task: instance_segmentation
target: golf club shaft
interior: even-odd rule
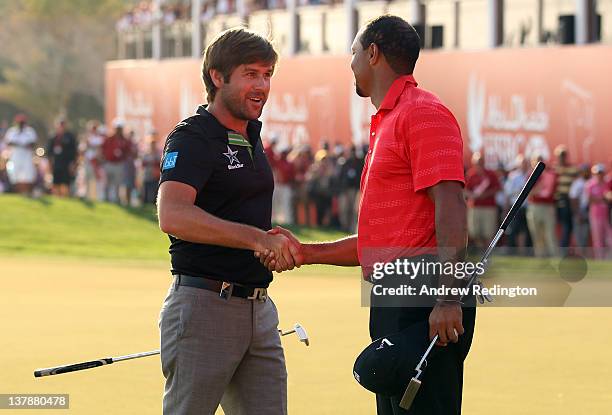
[[[42,377],[66,373],[88,369],[111,364],[116,362],[134,359],[160,354],[160,349],[116,357],[104,358],[96,360],[42,369],[36,369],[34,373],[34,377]],[[293,329],[285,332],[279,329],[280,336],[283,336],[294,333],[299,329],[304,333],[303,336],[305,338],[300,337],[300,341],[305,342],[308,346],[308,338],[303,328],[298,324],[296,324]]]
[[[415,376],[418,380],[418,376],[419,377],[421,372],[421,368],[427,357],[433,348],[439,337],[437,334],[436,334],[430,343],[430,344],[424,354],[417,366],[416,371],[417,369],[417,375]]]
[[[138,353],[129,355],[112,358],[114,363],[115,362],[134,359],[144,357],[160,354],[160,349],[156,350],[145,352]]]

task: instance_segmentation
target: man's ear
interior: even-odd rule
[[[216,88],[221,88],[221,87],[224,83],[224,79],[223,74],[219,71],[215,69],[209,69],[209,74]]]
[[[380,49],[378,45],[372,42],[369,46],[367,51],[369,64],[373,66],[374,65],[379,61],[381,54],[381,53]]]

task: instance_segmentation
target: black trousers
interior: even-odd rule
[[[526,216],[526,207],[520,207],[514,219],[508,226],[507,232],[508,242],[508,246],[515,249],[518,245],[517,241],[517,237],[523,232],[526,236],[525,243],[525,247],[529,248],[533,246],[531,235],[528,228]],[[513,254],[517,253],[515,250]]]
[[[461,409],[464,361],[470,349],[474,331],[476,309],[472,301],[470,305],[463,308],[463,325],[466,332],[459,337],[459,343],[450,343],[445,347],[435,347],[428,360],[428,364],[421,377],[422,384],[410,410],[406,411],[399,407],[402,396],[387,397],[380,395],[376,396],[377,411],[378,415],[460,415]],[[401,308],[383,307],[370,307],[370,335],[373,340],[398,331],[420,321],[428,321],[432,308],[405,307]]]
[[[565,248],[570,246],[571,235],[573,228],[573,215],[569,200],[560,201],[560,206],[557,207],[557,212],[558,220],[561,225],[561,234],[560,247]]]

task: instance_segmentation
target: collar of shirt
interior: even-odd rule
[[[365,192],[367,180],[369,173],[370,166],[376,146],[376,142],[380,123],[382,122],[384,115],[394,109],[406,87],[416,87],[417,83],[413,76],[414,75],[405,75],[397,78],[392,84],[385,96],[376,114],[372,115],[370,126],[369,149],[365,159],[365,165],[362,174],[360,187],[364,193]]]
[[[370,131],[370,149],[369,153],[371,153],[375,143],[376,132],[380,123],[384,117],[384,115],[394,109],[397,105],[402,94],[407,86],[416,87],[417,83],[412,75],[404,75],[395,80],[387,92],[378,110],[371,118]]]
[[[396,79],[392,84],[384,98],[377,113],[379,113],[383,110],[390,110],[394,109],[403,91],[405,90],[406,86],[416,87],[418,85],[416,81],[412,75],[404,75]]]
[[[211,113],[207,111],[207,105],[200,105],[196,112],[199,116],[200,120],[204,125],[210,134],[210,138],[216,138],[224,140],[228,143],[228,131],[234,131],[227,128],[216,119]],[[258,120],[249,120],[247,126],[248,138],[252,145],[259,139],[262,127],[262,123]]]

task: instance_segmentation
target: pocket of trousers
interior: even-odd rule
[[[181,338],[188,337],[189,332],[188,329],[190,324],[193,307],[191,301],[182,300],[179,306],[179,322],[176,337],[180,340]],[[188,300],[192,300],[191,298]]]
[[[278,328],[279,323],[279,319],[277,307],[276,306],[272,299],[269,297],[268,296],[268,301],[271,303],[273,310],[275,322],[274,325]]]
[[[166,302],[162,311],[160,321],[161,353],[162,372],[166,378],[175,370],[178,352],[179,341],[187,335],[191,315],[192,305],[188,298],[177,296]]]

